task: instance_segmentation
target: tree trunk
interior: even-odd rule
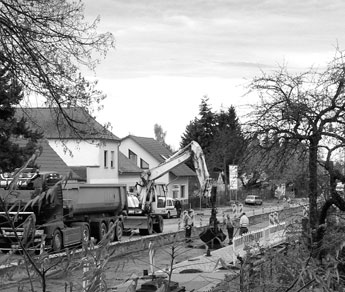
[[[309,158],[309,171],[310,175],[309,180],[309,214],[310,226],[311,230],[315,230],[318,226],[318,221],[317,198],[318,187],[317,166],[317,156],[318,150],[317,146],[319,141],[315,138],[310,139]]]

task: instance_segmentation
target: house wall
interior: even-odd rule
[[[140,175],[124,174],[120,174],[119,177],[119,183],[122,184],[126,184],[127,186],[127,191],[129,191],[129,187],[134,186],[135,186],[137,182],[140,182]]]
[[[158,165],[160,163],[153,156],[131,139],[126,139],[122,141],[121,142],[119,150],[127,157],[129,157],[129,150],[130,150],[136,154],[137,154],[137,159],[136,164],[140,169],[140,159],[144,160],[149,164],[149,168],[152,168]],[[156,180],[157,185],[158,184],[168,184],[169,182],[169,174],[167,173],[161,177]]]
[[[180,199],[184,190],[184,198],[188,201],[189,193],[189,181],[188,177],[176,177],[169,173],[167,173],[160,178],[156,180],[156,184],[164,184],[168,186],[168,197],[175,197]],[[141,147],[135,142],[131,139],[127,138],[129,139],[122,140],[120,146],[120,151],[129,158],[129,149],[137,155],[137,166],[140,167],[140,158],[144,159],[149,165],[149,168],[154,168],[152,167],[158,166],[159,162],[149,153]]]
[[[50,139],[49,144],[64,161],[69,166],[85,166],[87,169],[87,183],[119,183],[118,164],[118,156],[119,142],[113,141],[107,141],[103,144],[98,144],[89,140],[85,140],[81,141],[77,140],[65,140],[63,144],[60,140]],[[107,152],[106,166],[104,158],[106,150]],[[113,161],[112,165],[111,167],[111,161]],[[112,157],[112,151],[113,153],[113,160]]]
[[[189,181],[188,177],[175,177],[172,175],[170,175],[171,180],[170,178],[171,183],[168,186],[168,196],[173,198],[177,198],[181,200],[188,200],[189,196]]]

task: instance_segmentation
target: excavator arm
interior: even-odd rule
[[[170,170],[192,158],[194,165],[195,169],[200,185],[201,195],[209,197],[211,188],[210,181],[209,173],[206,164],[204,155],[202,149],[198,143],[194,141],[192,142],[177,152],[172,156],[159,165],[149,170],[145,171],[141,174],[141,183],[138,184],[141,186],[140,194],[140,198],[142,205],[143,210],[148,197],[146,196],[150,195],[150,189],[152,186],[154,181],[170,171]],[[150,197],[148,201],[149,203],[153,200]]]

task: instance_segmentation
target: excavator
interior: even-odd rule
[[[163,206],[160,203],[160,197],[166,196],[166,187],[163,185],[155,184],[155,180],[161,177],[177,166],[191,159],[192,159],[200,186],[200,195],[209,198],[211,195],[211,186],[209,173],[206,164],[204,154],[200,146],[197,142],[193,141],[157,166],[148,170],[145,170],[141,175],[141,180],[136,186],[138,196],[130,195],[128,202],[128,215],[124,221],[124,229],[139,229],[139,233],[142,235],[148,235],[154,232],[159,233],[163,232],[163,215],[165,211]]]

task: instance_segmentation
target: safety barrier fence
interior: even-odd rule
[[[286,239],[286,234],[285,232],[286,224],[287,223],[283,222],[275,225],[271,225],[267,227],[238,236],[233,239],[233,261],[234,265],[237,259],[237,256],[244,257],[249,249],[253,253],[257,252],[261,248],[265,248],[269,247],[283,243]]]

